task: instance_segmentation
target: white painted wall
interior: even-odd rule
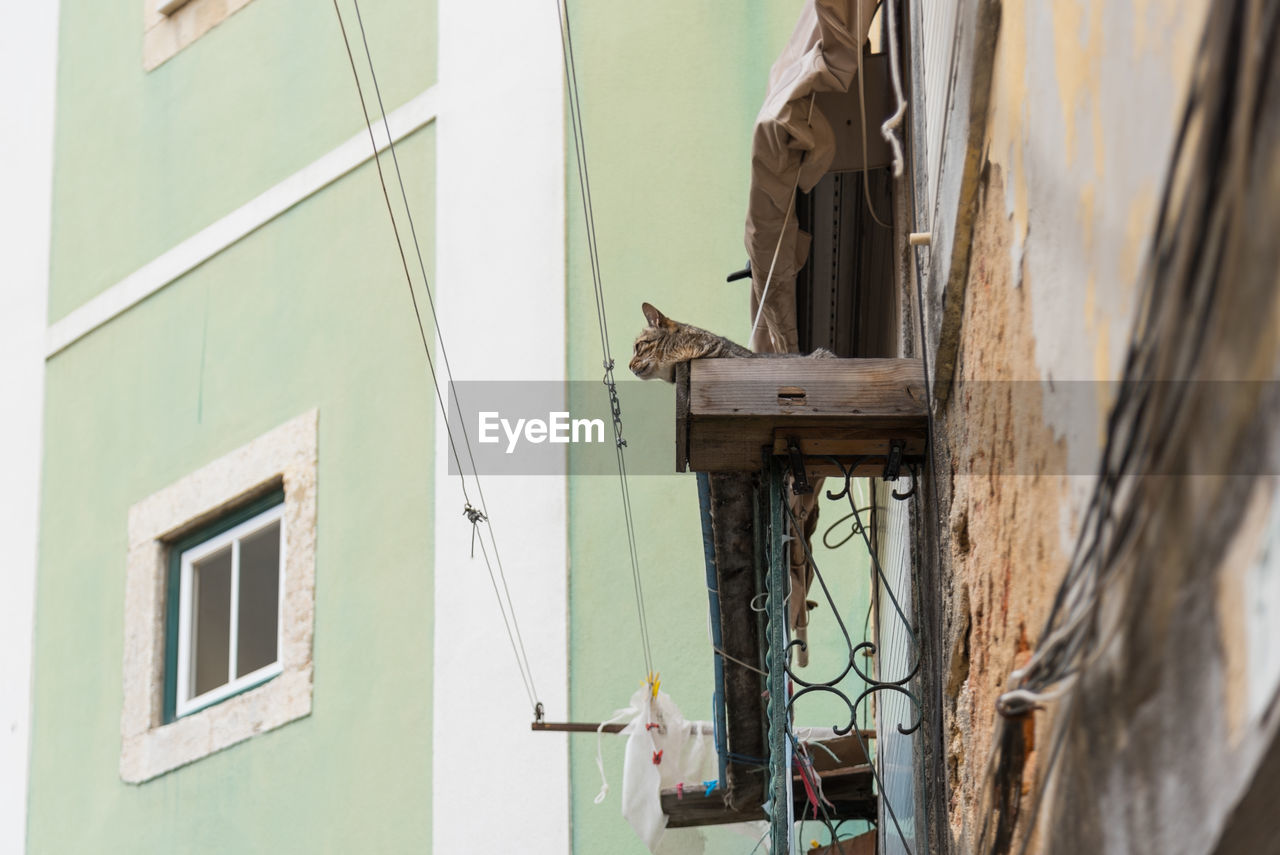
[[[5,546],[0,565],[0,732],[0,853],[21,853],[25,847],[30,718],[31,661],[37,540],[44,368],[43,348],[48,286],[53,127],[56,63],[58,2],[42,2],[15,6],[0,31],[0,77],[7,118],[0,136],[0,468],[0,542]]]
[[[440,0],[436,192],[436,293],[443,332],[457,380],[563,380],[565,376],[565,152],[561,51],[554,5],[506,0],[481,4],[468,0]],[[521,852],[562,854],[569,851],[568,751],[565,735],[529,732],[532,717],[482,559],[470,559],[471,534],[457,477],[449,475],[444,425],[437,420],[435,491],[435,615],[432,852],[464,852],[476,848],[476,830],[492,827],[492,803],[504,805],[503,828],[521,830]],[[483,482],[537,688],[550,718],[564,720],[567,704],[567,500],[565,478],[503,476]]]

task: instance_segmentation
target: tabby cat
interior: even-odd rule
[[[649,325],[636,337],[629,368],[640,379],[660,379],[673,383],[676,364],[699,358],[795,358],[803,355],[797,354],[756,353],[728,339],[702,329],[670,319],[646,301],[641,308]],[[830,358],[834,356],[830,351],[820,348],[809,354],[807,358]]]
[[[640,379],[660,379],[673,383],[676,364],[699,358],[805,358],[799,354],[758,354],[728,339],[702,329],[670,319],[646,301],[641,308],[649,325],[636,337],[629,368]],[[816,529],[818,513],[817,499],[822,487],[820,478],[811,494],[797,495],[787,490],[793,515],[803,532],[803,540],[794,536],[789,540],[791,589],[788,602],[790,623],[796,639],[807,641],[808,612],[818,604],[804,599],[812,580],[812,569],[807,559],[805,546]],[[806,358],[834,358],[835,354],[820,347]],[[796,656],[801,668],[808,663],[807,651],[802,644]]]

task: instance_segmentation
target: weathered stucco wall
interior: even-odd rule
[[[995,699],[1035,645],[1071,552],[1097,460],[1107,407],[1119,372],[1135,308],[1137,283],[1207,4],[1030,1],[1001,3],[988,114],[985,119],[970,262],[963,295],[955,377],[939,416],[943,631],[943,750],[945,754],[949,831],[957,852],[972,851],[983,817],[979,806],[995,721]],[[1034,741],[1025,781],[1029,786],[1037,769]],[[1043,734],[1050,722],[1042,714],[1035,723]]]

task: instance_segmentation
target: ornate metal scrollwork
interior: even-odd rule
[[[789,731],[794,706],[805,695],[831,695],[842,701],[849,713],[848,723],[833,726],[837,734],[855,733],[867,758],[885,809],[905,847],[910,851],[892,805],[887,798],[884,785],[862,732],[856,726],[859,709],[867,699],[881,692],[900,693],[910,701],[914,713],[910,720],[896,724],[897,733],[908,736],[918,730],[923,722],[923,710],[919,698],[908,688],[921,666],[921,648],[918,637],[882,568],[862,514],[869,509],[858,508],[853,496],[852,479],[860,465],[877,458],[866,456],[842,459],[825,455],[805,457],[834,465],[843,477],[843,488],[825,493],[830,500],[847,499],[850,511],[834,525],[853,520],[853,531],[838,543],[830,544],[824,534],[824,544],[831,548],[838,548],[854,538],[860,538],[866,549],[873,571],[873,581],[909,638],[911,650],[907,672],[887,678],[881,676],[879,666],[871,674],[858,663],[863,656],[874,657],[878,652],[877,644],[868,638],[855,643],[836,601],[806,539],[801,538],[806,562],[818,584],[845,641],[848,652],[847,660],[837,675],[825,680],[806,679],[792,670],[791,647],[806,648],[801,640],[790,640],[779,659],[786,675],[798,689],[787,699],[786,710]],[[792,532],[802,531],[787,498],[778,490],[770,493]],[[894,499],[905,500],[916,495],[917,465],[911,461],[907,466],[911,479],[911,487],[904,493],[892,492]],[[853,698],[839,685],[852,672],[863,682],[863,689]],[[789,561],[784,555],[774,555],[772,561]]]

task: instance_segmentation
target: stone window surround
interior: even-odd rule
[[[169,59],[227,18],[248,4],[251,0],[190,0],[166,15],[157,10],[157,0],[142,0],[144,29],[143,38],[143,65],[145,70],[151,71]]]
[[[126,577],[120,775],[125,782],[138,784],[311,713],[312,702],[317,435],[317,411],[312,409],[135,504],[128,513],[128,556]],[[163,723],[165,649],[166,644],[165,605],[169,544],[222,515],[282,485],[285,493],[283,519],[286,548],[282,610],[281,674],[263,684],[167,724]]]

